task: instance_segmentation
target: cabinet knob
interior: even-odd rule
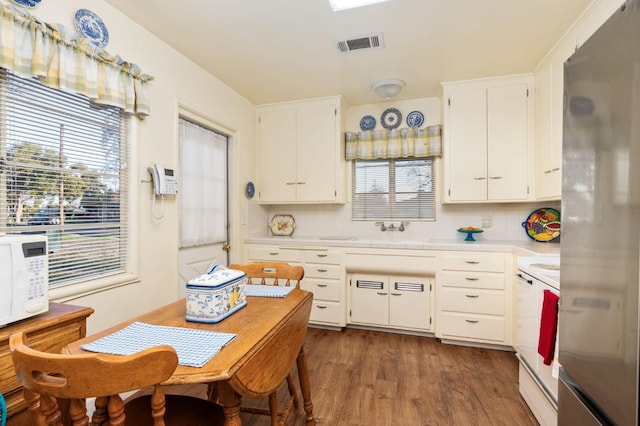
[[[320,309],[325,309],[328,307],[325,305],[317,305],[317,308]]]
[[[400,296],[403,294],[399,293],[391,293],[391,295],[396,296]]]
[[[324,273],[328,271],[327,269],[323,269],[317,268],[317,272],[319,272]]]
[[[464,261],[466,262],[464,263],[471,264],[475,265],[481,263],[478,261],[472,261],[466,260],[468,261]]]
[[[299,181],[295,183],[299,184],[297,185],[303,185],[307,183],[303,181]]]
[[[297,183],[293,182],[287,182],[286,185],[294,185]]]
[[[318,287],[323,288],[327,287],[329,285],[325,284],[317,284]]]
[[[329,256],[326,254],[317,254],[317,257],[323,258]]]
[[[466,294],[465,296],[468,298],[477,298],[480,296],[476,294],[474,294],[476,295],[472,294]]]
[[[385,292],[377,292],[378,295],[381,295],[384,296],[388,294]]]
[[[477,281],[480,279],[476,277],[465,277],[465,280],[472,281]]]
[[[503,178],[500,176],[492,176],[488,178],[492,180],[498,180]]]
[[[486,177],[476,177],[472,179],[479,181],[482,180],[486,180]]]
[[[472,320],[466,319],[465,321],[468,323],[472,324],[476,324],[480,321],[478,320]]]

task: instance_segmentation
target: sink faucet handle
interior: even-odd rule
[[[380,226],[380,230],[384,232],[385,231],[387,230],[387,227],[383,221],[379,222],[375,222],[375,226]]]
[[[408,226],[410,222],[406,222],[402,221],[399,226],[398,230],[402,232],[405,230],[405,225]]]

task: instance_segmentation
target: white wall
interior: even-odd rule
[[[109,32],[110,40],[106,50],[140,66],[144,72],[154,76],[154,80],[149,84],[151,116],[138,123],[137,134],[134,142],[137,146],[137,162],[131,166],[137,170],[138,180],[132,183],[139,193],[136,205],[137,217],[130,225],[131,232],[139,238],[139,251],[133,255],[138,259],[140,282],[69,300],[68,303],[94,307],[95,313],[88,319],[88,333],[94,332],[174,300],[178,297],[178,198],[166,197],[164,218],[158,220],[152,219],[150,186],[147,167],[153,163],[160,163],[172,167],[178,167],[177,123],[178,105],[183,104],[207,118],[232,131],[235,137],[231,148],[233,157],[244,159],[236,162],[231,180],[230,203],[231,217],[242,217],[247,204],[239,201],[239,182],[250,180],[254,169],[255,109],[251,103],[170,47],[120,13],[103,0],[84,1],[78,0],[46,0],[30,12],[39,19],[73,28],[73,13],[80,8],[89,8],[102,18]],[[231,244],[239,247],[244,237],[244,227],[234,221],[232,225],[235,237]],[[201,39],[193,43],[202,43]]]

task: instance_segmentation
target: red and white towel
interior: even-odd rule
[[[544,290],[543,297],[543,301],[541,315],[540,330],[538,346],[538,353],[543,357],[545,365],[550,365],[554,358],[558,320],[558,306],[559,296],[548,290]]]

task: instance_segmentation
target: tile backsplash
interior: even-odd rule
[[[307,237],[355,237],[361,239],[391,241],[462,240],[466,235],[456,232],[458,228],[467,226],[482,227],[482,217],[489,217],[492,227],[485,228],[483,233],[474,236],[477,240],[508,241],[531,241],[521,225],[532,211],[541,207],[551,207],[560,210],[560,201],[547,202],[496,204],[473,204],[457,205],[436,203],[436,222],[410,221],[404,232],[396,231],[381,231],[374,221],[351,220],[351,204],[337,205],[302,205],[262,206],[252,202],[249,211],[249,224],[246,235],[251,238],[258,238],[271,236],[267,225],[275,214],[290,214],[294,216],[296,224],[294,236]],[[400,220],[384,222],[387,224],[394,223],[396,227],[400,225]]]

